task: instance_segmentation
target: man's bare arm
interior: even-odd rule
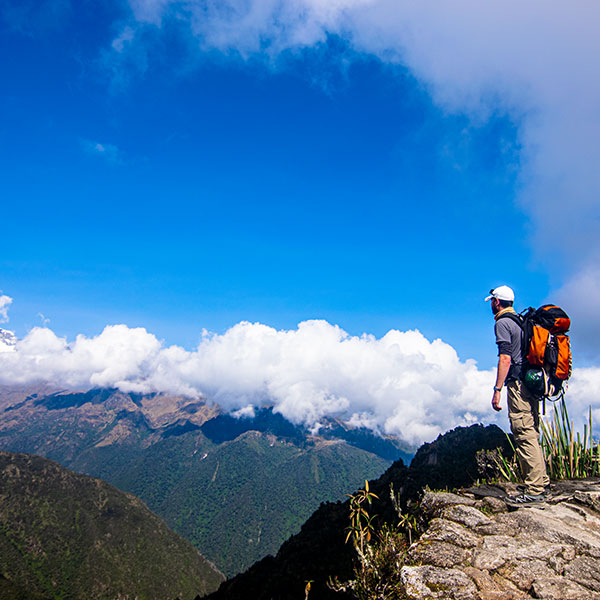
[[[495,387],[499,389],[503,386],[509,371],[511,364],[511,358],[509,355],[501,354],[499,356],[497,371],[497,375]],[[496,411],[500,411],[502,408],[500,403],[501,397],[501,391],[494,390],[492,401],[492,406]]]

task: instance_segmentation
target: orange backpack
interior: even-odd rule
[[[514,313],[507,313],[501,316],[510,319],[518,323],[522,330],[521,350],[522,356],[522,365],[519,377],[527,388],[541,399],[558,399],[563,395],[566,388],[566,382],[571,375],[572,369],[572,357],[569,338],[566,334],[570,326],[570,318],[560,307],[550,304],[546,304],[537,309],[531,307],[519,315]]]
[[[566,387],[565,383],[572,374],[572,357],[569,337],[567,333],[570,327],[570,318],[560,307],[548,304],[536,309],[530,307],[522,316],[523,322],[523,342],[522,349],[523,363],[522,380],[529,389],[545,398],[563,395]]]

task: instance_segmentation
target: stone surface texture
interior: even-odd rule
[[[442,599],[463,600],[522,600],[533,598],[548,600],[600,600],[600,479],[556,482],[547,501],[538,505],[515,508],[506,505],[502,499],[511,490],[511,484],[473,488],[457,493],[426,491],[420,505],[421,526],[424,532],[409,548],[401,575],[406,597],[412,600]]]

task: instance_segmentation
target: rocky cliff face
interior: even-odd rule
[[[493,488],[475,488],[466,493],[426,493],[421,503],[421,513],[426,524],[426,532],[410,548],[401,575],[407,598],[416,600],[441,599],[466,600],[518,600],[541,597],[546,600],[600,600],[600,480],[557,482],[548,502],[532,507],[522,507],[508,512],[506,504],[495,495],[504,495]]]

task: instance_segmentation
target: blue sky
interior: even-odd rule
[[[203,3],[148,2],[63,2],[1,4],[0,189],[3,223],[0,239],[0,290],[13,298],[6,327],[23,336],[45,318],[57,336],[96,335],[108,324],[143,326],[168,344],[196,347],[203,328],[220,333],[244,319],[287,330],[308,319],[324,319],[353,334],[371,333],[379,337],[391,329],[418,329],[430,340],[441,336],[463,359],[475,358],[484,369],[495,364],[490,308],[482,300],[491,286],[506,283],[515,287],[519,307],[542,303],[553,292],[579,310],[568,285],[588,268],[595,251],[577,263],[562,249],[554,267],[536,241],[544,235],[536,189],[546,190],[554,161],[536,158],[550,154],[543,118],[547,97],[521,99],[521,70],[509,85],[502,79],[497,88],[471,86],[479,100],[456,98],[456,91],[470,87],[458,70],[451,86],[407,49],[404,59],[386,57],[392,42],[371,43],[359,26],[339,25],[337,15],[312,18],[321,33],[294,43],[262,22],[260,35],[267,49],[253,48],[246,23],[213,21],[210,32],[220,25],[232,38],[216,43],[197,22]],[[532,90],[543,87],[532,63]],[[576,240],[580,214],[569,229]],[[598,278],[592,273],[589,285],[594,291]]]

